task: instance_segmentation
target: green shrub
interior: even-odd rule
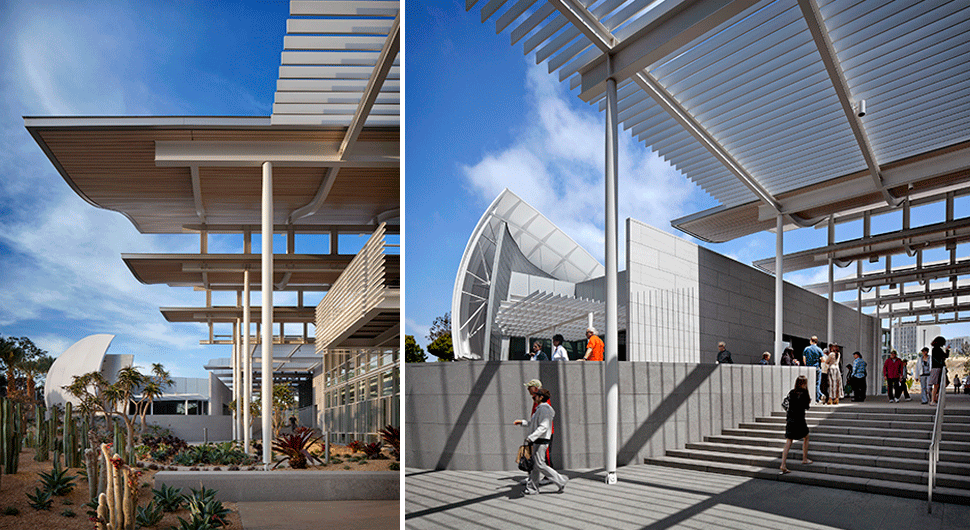
[[[397,471],[400,470],[400,466],[398,462],[391,462],[389,465],[389,470],[393,471]]]
[[[20,514],[19,509],[13,506],[9,506],[4,509],[3,514],[6,515],[15,516]]]
[[[62,516],[72,518],[76,516],[75,512],[69,509],[65,509],[59,514],[62,515]]]

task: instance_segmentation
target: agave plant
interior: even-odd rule
[[[200,490],[192,489],[192,496],[185,496],[187,506],[192,516],[192,522],[199,523],[204,523],[204,527],[222,527],[227,525],[227,517],[231,510],[224,507],[221,501],[215,499],[216,490],[212,489],[208,489],[203,486]]]
[[[38,473],[45,490],[56,496],[64,496],[70,493],[75,487],[74,480],[78,477],[75,475],[67,475],[69,470],[60,468],[59,462],[55,461],[52,471],[48,473]]]
[[[184,502],[185,498],[182,493],[180,488],[175,488],[174,486],[162,485],[161,489],[153,489],[154,500],[163,511],[168,512],[175,512],[181,507]]]
[[[49,510],[53,501],[52,496],[50,491],[36,486],[34,493],[25,493],[29,500],[29,506],[37,510]]]
[[[164,516],[164,512],[161,505],[152,500],[145,506],[138,506],[135,521],[138,526],[143,527],[151,527],[155,526],[161,521]]]
[[[317,457],[310,453],[309,449],[315,443],[322,439],[322,436],[314,437],[313,431],[309,429],[301,427],[295,433],[289,434],[281,434],[274,439],[273,444],[273,448],[284,455],[284,458],[274,465],[274,469],[285,461],[289,461],[290,467],[294,469],[306,469],[308,462],[316,461],[321,464],[324,462]]]
[[[188,520],[178,517],[179,522],[177,527],[170,527],[176,530],[216,530],[218,526],[209,521],[206,520],[195,514],[193,514],[191,518]]]

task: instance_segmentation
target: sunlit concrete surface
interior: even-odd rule
[[[571,479],[563,493],[557,494],[554,486],[544,486],[539,496],[525,496],[521,472],[435,471],[407,469],[405,483],[405,527],[411,529],[503,529],[512,528],[589,530],[595,528],[652,530],[672,528],[698,530],[707,529],[822,529],[883,530],[887,528],[949,529],[966,528],[970,525],[970,506],[934,503],[933,514],[928,514],[925,500],[906,499],[875,494],[645,465],[634,465],[618,468],[619,483],[611,486],[604,485],[605,473],[601,470],[566,470],[565,475]]]
[[[238,504],[243,530],[301,530],[324,529],[359,530],[373,530],[396,529],[400,527],[400,501],[334,501],[312,502],[242,502]]]

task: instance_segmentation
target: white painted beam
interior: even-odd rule
[[[582,77],[580,98],[588,102],[598,99],[605,91],[607,77],[613,77],[619,84],[658,61],[688,45],[723,23],[732,19],[758,3],[754,0],[701,0],[663,3],[655,8],[661,11],[652,22],[621,41],[612,50],[612,72],[608,71],[606,58],[602,54],[580,70]]]
[[[379,58],[351,123],[339,148],[339,154],[342,156],[347,153],[354,150],[356,142],[366,120],[371,113],[378,94],[381,90],[392,64],[399,55],[400,43],[400,15],[398,14],[394,21],[386,41],[383,46]]]
[[[400,165],[400,143],[395,141],[387,142],[365,142],[356,147],[352,153],[345,157],[340,156],[340,144],[333,142],[295,142],[203,141],[156,141],[156,166],[163,167],[202,166],[259,167],[263,161],[269,161],[280,167],[313,166],[330,166],[353,167],[361,166],[396,167]]]

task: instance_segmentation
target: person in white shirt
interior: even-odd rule
[[[916,374],[920,382],[921,390],[921,404],[928,404],[930,399],[930,388],[929,379],[931,368],[931,364],[928,347],[924,347],[921,351],[922,356],[917,361],[916,370]]]
[[[565,349],[562,345],[564,341],[563,335],[559,334],[555,334],[552,340],[553,344],[553,348],[552,361],[569,361],[568,355]]]

